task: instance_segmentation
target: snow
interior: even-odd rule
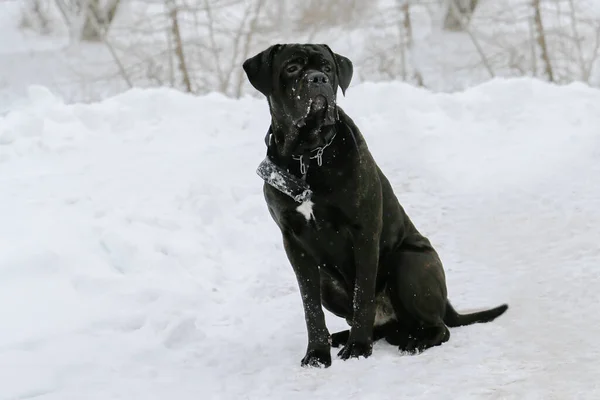
[[[282,246],[280,233],[268,213],[256,167],[265,156],[264,134],[270,122],[266,101],[248,97],[235,101],[216,94],[197,97],[166,89],[134,89],[98,103],[66,105],[45,87],[31,86],[26,99],[13,107],[0,121],[0,399],[270,399],[424,399],[445,398],[470,399],[597,399],[600,394],[600,277],[600,135],[600,92],[578,83],[560,87],[529,79],[496,79],[457,94],[436,94],[401,83],[355,85],[339,102],[362,130],[374,155],[416,226],[431,239],[445,262],[450,298],[458,310],[465,311],[508,303],[509,311],[492,323],[451,329],[451,341],[417,356],[402,355],[385,342],[378,342],[370,359],[343,361],[335,357],[329,369],[302,369],[299,364],[306,348],[305,323],[296,281]],[[326,313],[330,332],[345,329],[345,321]]]

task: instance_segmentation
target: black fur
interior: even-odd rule
[[[269,185],[264,184],[264,193],[270,214],[281,230],[285,250],[297,278],[303,304],[308,335],[308,348],[301,364],[305,366],[329,366],[331,362],[330,346],[343,345],[338,354],[342,359],[371,355],[373,340],[383,338],[407,352],[418,352],[441,344],[450,338],[448,327],[491,321],[508,309],[506,305],[477,313],[460,316],[448,302],[444,271],[439,257],[429,240],[418,231],[398,201],[389,182],[373,158],[361,133],[352,120],[336,103],[336,93],[339,86],[344,93],[352,80],[353,68],[350,60],[333,52],[327,45],[277,44],[245,61],[243,67],[251,84],[267,97],[271,116],[267,154],[275,164],[306,180],[314,194],[310,220],[297,210],[298,203]],[[322,306],[348,322],[350,329],[330,336],[326,326]],[[318,165],[313,152],[323,146],[322,165]],[[309,165],[306,174],[301,174],[299,156]]]

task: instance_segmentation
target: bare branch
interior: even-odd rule
[[[174,0],[167,0],[167,4],[170,8],[169,15],[171,19],[172,27],[171,27],[173,38],[175,42],[175,48],[174,50],[179,63],[179,68],[182,75],[184,85],[185,89],[188,93],[192,92],[192,87],[188,69],[186,63],[185,56],[183,48],[183,43],[180,30],[178,16],[178,10],[175,4]]]
[[[413,39],[412,24],[410,12],[410,0],[398,0],[403,3],[401,7],[402,11],[403,19],[404,29],[406,33],[407,41],[407,45],[410,47],[413,43]]]
[[[452,31],[464,31],[477,7],[479,0],[449,0],[448,8],[446,14],[444,21],[444,29]]]
[[[126,83],[129,88],[134,87],[127,73],[123,64],[117,54],[114,48],[106,36],[107,35],[102,35],[101,40],[108,49],[120,72],[121,76]],[[100,25],[96,18],[95,14],[89,15],[89,20],[92,25],[97,31],[101,30]]]
[[[221,92],[225,92],[226,88],[223,83],[225,79],[224,78],[222,69],[222,65],[220,57],[220,47],[216,43],[215,37],[214,26],[215,22],[212,14],[210,2],[209,0],[204,0],[204,10],[206,14],[208,21],[208,35],[210,42],[210,49],[214,58],[217,72],[217,76],[219,83],[219,89]]]
[[[250,22],[249,30],[245,41],[242,53],[245,60],[249,55],[250,47],[255,34],[259,15],[261,10],[264,5],[264,0],[257,0],[252,19]],[[243,72],[241,68],[238,68],[238,75],[237,86],[235,92],[236,97],[241,97],[243,84]]]
[[[550,82],[555,82],[554,73],[548,51],[545,33],[543,25],[541,13],[540,8],[540,0],[532,0],[532,6],[534,10],[534,22],[535,24],[537,41],[541,51],[541,57],[544,63],[544,67],[545,73]]]
[[[466,26],[464,22],[459,17],[458,21],[461,25],[462,30],[467,33],[469,37],[474,45],[482,61],[485,68],[488,72],[491,78],[495,76],[494,72],[485,54],[485,53],[478,40],[470,29]],[[455,9],[454,13],[461,13],[457,9],[457,5],[456,0],[450,0],[450,7]]]

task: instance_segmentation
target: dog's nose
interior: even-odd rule
[[[314,71],[307,74],[306,78],[309,84],[319,85],[328,83],[328,77],[323,73],[319,71]]]

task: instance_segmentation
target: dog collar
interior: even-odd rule
[[[303,203],[310,200],[312,195],[312,191],[304,179],[307,171],[307,163],[305,162],[304,155],[298,156],[293,156],[291,158],[300,162],[300,171],[303,176],[303,180],[278,166],[270,158],[268,154],[259,165],[256,172],[266,183],[290,197],[295,201],[299,203]],[[308,157],[309,161],[316,158],[318,166],[322,166],[322,157],[325,150],[333,141],[338,131],[334,129],[333,133],[325,145],[313,149],[308,153],[316,153]],[[266,139],[267,148],[271,148],[273,134],[269,128]]]
[[[333,132],[334,132],[331,138],[324,146],[318,147],[310,151],[312,153],[316,152],[315,155],[308,157],[309,161],[313,159],[317,159],[317,165],[322,167],[322,156],[325,150],[333,141],[337,133],[337,132],[334,128]],[[300,165],[300,171],[303,176],[305,176],[307,172],[307,164],[304,159],[305,155],[296,156],[292,155],[292,159],[299,161]]]
[[[333,135],[330,137],[325,145],[318,147],[309,151],[309,153],[316,153],[313,155],[308,157],[308,161],[315,159],[317,160],[317,165],[322,167],[322,157],[324,152],[327,147],[331,145],[337,133],[337,129],[332,129]],[[292,155],[292,159],[299,161],[300,165],[300,171],[303,176],[305,176],[307,172],[308,163],[306,162],[305,155]],[[265,139],[268,148],[272,145],[273,136],[271,130],[269,130]]]
[[[307,183],[301,179],[281,168],[272,162],[268,156],[259,164],[256,172],[263,180],[271,186],[290,197],[297,202],[302,203],[311,199],[312,191]]]

